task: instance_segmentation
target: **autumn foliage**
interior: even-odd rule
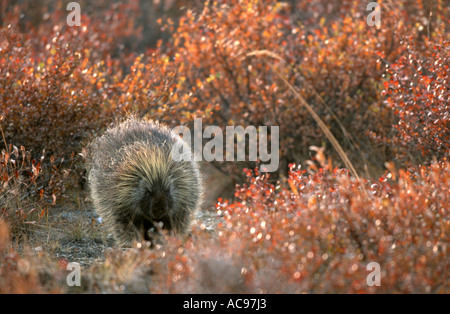
[[[447,291],[446,274],[448,266],[445,261],[448,249],[448,210],[449,198],[448,194],[450,169],[448,162],[419,168],[411,172],[400,171],[397,175],[389,173],[374,181],[357,182],[344,170],[321,168],[318,173],[306,175],[304,170],[298,169],[293,165],[285,183],[278,187],[268,183],[262,174],[248,172],[249,182],[236,190],[237,201],[233,203],[218,203],[218,209],[225,216],[224,230],[218,235],[223,244],[236,241],[241,251],[237,256],[246,261],[247,276],[254,282],[263,282],[267,271],[277,278],[284,278],[286,284],[282,287],[262,286],[265,292],[365,292],[437,293]],[[368,287],[366,283],[367,265],[375,261],[381,265],[383,282],[381,287]],[[249,238],[241,242],[241,234],[248,234]],[[433,199],[429,198],[430,193],[435,193]]]
[[[117,286],[152,292],[364,292],[419,292],[431,293],[448,292],[449,195],[450,183],[450,76],[450,5],[445,1],[378,1],[381,6],[381,26],[369,27],[366,22],[368,1],[314,1],[236,0],[198,1],[80,0],[82,26],[68,27],[65,1],[0,1],[0,219],[0,253],[0,290],[16,292],[29,283],[31,292],[60,291],[54,286],[44,288],[31,264],[11,247],[32,225],[46,218],[49,210],[70,200],[70,192],[85,187],[84,157],[86,144],[114,121],[130,114],[152,118],[170,126],[193,125],[194,118],[202,118],[203,126],[280,126],[280,166],[276,174],[259,173],[258,162],[211,162],[236,185],[234,199],[219,199],[213,211],[218,213],[217,226],[212,236],[199,221],[186,243],[169,237],[167,244],[151,251],[145,248],[108,254],[104,265],[96,265],[84,279],[89,281],[88,292],[119,292]],[[344,160],[304,103],[310,106],[334,137],[359,175],[345,168]],[[382,287],[366,286],[367,264],[374,261],[382,266]],[[136,284],[135,279],[151,274],[152,280]]]
[[[416,14],[426,9],[407,3],[394,8],[394,3],[385,4],[392,10],[383,11],[383,28],[368,27],[364,14],[366,7],[357,1],[343,1],[327,4],[327,8],[312,1],[302,1],[289,5],[275,1],[226,1],[229,5],[209,2],[200,13],[189,13],[181,19],[172,39],[174,60],[179,62],[179,71],[193,95],[188,102],[190,111],[215,125],[280,125],[280,137],[281,173],[287,173],[289,163],[310,158],[308,146],[325,144],[329,146],[327,139],[307,110],[301,106],[299,97],[292,92],[291,85],[306,102],[312,106],[346,150],[352,161],[359,169],[371,175],[378,174],[383,167],[383,160],[394,158],[393,147],[388,144],[381,146],[372,138],[390,136],[396,118],[395,112],[384,104],[381,90],[385,81],[383,77],[387,65],[408,54],[408,43],[403,39],[406,35],[412,41],[420,39],[422,35],[414,22],[419,20]],[[406,22],[398,23],[399,19]]]
[[[416,47],[412,43],[407,55],[401,57],[390,69],[390,79],[384,82],[386,88],[382,93],[387,96],[386,102],[393,109],[398,121],[395,127],[396,134],[393,141],[401,147],[399,155],[410,162],[428,160],[434,156],[438,158],[449,157],[450,147],[450,114],[449,107],[450,91],[449,87],[450,71],[450,54],[449,43],[445,38],[440,38],[435,41],[425,43],[423,47]]]

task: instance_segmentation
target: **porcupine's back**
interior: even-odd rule
[[[200,206],[201,186],[200,174],[195,161],[173,161],[171,153],[172,148],[175,143],[181,143],[186,151],[191,149],[183,141],[169,129],[154,122],[132,118],[107,131],[104,135],[96,139],[90,147],[89,177],[91,193],[95,208],[120,245],[130,245],[133,240],[150,239],[147,231],[162,223],[164,229],[172,230],[178,233],[187,233],[193,212]]]

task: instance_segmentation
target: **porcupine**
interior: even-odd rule
[[[107,130],[102,136],[95,139],[89,147],[90,155],[88,162],[89,182],[92,197],[95,209],[119,245],[123,247],[130,246],[135,240],[139,241],[146,240],[152,242],[159,233],[160,229],[165,229],[171,232],[184,235],[188,233],[193,214],[200,206],[202,190],[201,176],[197,164],[193,159],[177,161],[172,158],[172,147],[176,144],[189,154],[193,153],[188,144],[167,127],[149,120],[141,120],[133,117]]]

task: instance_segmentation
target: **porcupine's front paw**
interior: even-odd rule
[[[150,247],[154,247],[157,245],[161,245],[165,243],[165,238],[164,234],[168,232],[168,231],[163,229],[163,224],[164,223],[160,222],[158,223],[154,223],[151,227],[147,226],[147,227],[144,234],[144,239],[149,242],[150,242]]]
[[[147,230],[145,236],[145,240],[149,242],[150,246],[150,247],[154,247],[157,245],[162,245],[164,237],[162,235],[157,229],[153,228]]]

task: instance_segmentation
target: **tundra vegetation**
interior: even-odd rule
[[[0,0],[0,293],[99,293],[116,292],[191,293],[203,292],[254,293],[450,293],[448,252],[450,240],[450,103],[450,4],[443,0],[380,0],[380,25],[368,25],[368,1],[354,0],[330,1],[323,0],[279,1],[272,0],[162,1],[116,0],[78,1],[81,10],[80,25],[68,26],[66,1]],[[218,159],[203,163],[205,182],[205,204],[197,216],[188,240],[170,236],[150,250],[144,242],[126,250],[116,248],[93,210],[86,183],[85,162],[87,144],[115,121],[131,114],[156,120],[170,127],[186,126],[192,129],[195,118],[201,118],[204,126],[279,127],[279,166],[277,172],[262,173],[259,160],[229,162]],[[366,284],[369,263],[380,264],[380,286]],[[80,263],[81,286],[69,286],[66,279],[74,262]]]

